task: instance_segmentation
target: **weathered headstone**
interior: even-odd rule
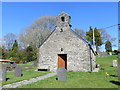
[[[118,66],[117,63],[118,65],[117,60],[113,60],[113,67],[117,67]]]
[[[112,55],[111,51],[110,53],[109,51],[109,55]]]
[[[18,65],[15,67],[14,74],[16,77],[21,77],[22,75],[22,71],[19,65]]]
[[[120,64],[118,64],[118,76],[120,80]]]
[[[16,69],[14,68],[18,65],[14,62],[12,65],[12,69]]]
[[[38,66],[37,65],[37,61],[34,61],[34,67]]]
[[[6,67],[7,71],[10,71],[11,69],[11,64],[9,63],[5,65],[7,66]]]
[[[59,67],[61,68],[58,68],[57,73],[59,82],[60,81],[67,81],[67,70],[63,67]]]
[[[24,61],[23,64],[27,64],[27,61]]]
[[[6,71],[7,73],[6,67],[2,67],[4,68],[0,68],[0,81],[6,81]]]

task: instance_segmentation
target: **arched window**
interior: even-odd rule
[[[64,23],[65,20],[65,17],[61,17],[61,19]]]

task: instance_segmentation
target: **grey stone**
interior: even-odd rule
[[[34,61],[34,67],[38,66],[37,65],[37,61]]]
[[[110,53],[109,51],[109,55],[112,55],[111,51]]]
[[[24,61],[23,64],[27,64],[27,61]]]
[[[118,64],[118,75],[120,81],[120,64]]]
[[[15,62],[12,64],[12,67],[14,70],[17,65]]]
[[[0,81],[6,81],[6,71],[7,73],[6,67],[2,67],[4,68],[0,69]]]
[[[7,66],[6,67],[7,71],[10,71],[11,69],[11,64],[9,63],[5,65]]]
[[[117,67],[118,65],[116,64],[118,64],[117,60],[113,60],[113,67]]]
[[[87,42],[78,36],[77,37],[76,33],[71,30],[70,25],[70,16],[65,13],[61,13],[57,18],[57,27],[56,27],[54,32],[49,36],[44,43],[40,46],[39,51],[39,62],[38,69],[43,69],[48,68],[48,65],[50,65],[50,71],[56,71],[58,67],[58,54],[67,54],[67,71],[91,71],[91,67],[93,70],[96,66],[96,61],[95,54],[93,50]],[[65,17],[65,22],[61,21],[61,17]],[[62,33],[61,31],[62,28]]]
[[[18,65],[17,65],[14,71],[14,75],[17,77],[21,77],[22,75],[22,71],[20,66]]]
[[[60,81],[67,81],[67,70],[63,67],[59,67],[61,68],[58,68],[57,73],[59,82]]]

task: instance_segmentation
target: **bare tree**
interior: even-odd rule
[[[12,33],[10,33],[6,34],[3,38],[3,41],[2,42],[6,44],[4,45],[7,50],[10,50],[12,48],[13,44],[16,39],[16,35]]]
[[[102,29],[98,29],[102,37],[103,43],[104,44],[107,42],[105,41],[110,41],[112,44],[112,46],[116,46],[114,43],[114,41],[117,39],[112,37],[105,31],[107,30]]]
[[[73,30],[77,33],[76,34],[80,36],[81,38],[86,39],[86,35],[84,31],[85,30],[79,29],[76,28],[76,29]]]
[[[50,16],[44,16],[42,17],[37,19],[26,29],[21,32],[19,36],[19,40],[24,47],[29,46],[27,45],[33,44],[31,45],[37,48],[42,44],[45,39],[54,29],[56,25],[56,17]]]

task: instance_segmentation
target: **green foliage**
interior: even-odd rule
[[[13,57],[18,57],[18,49],[19,51],[17,40],[15,40],[13,45],[12,50],[11,49],[8,57],[8,58]]]
[[[20,61],[20,58],[18,57],[10,57],[9,60],[14,61],[17,63],[21,62]]]
[[[93,44],[93,30],[91,26],[90,25],[90,29],[87,33],[86,31],[86,37],[87,41],[89,41],[92,46]]]
[[[110,41],[106,41],[106,42],[105,46],[106,52],[112,52],[112,45]]]
[[[26,49],[26,57],[28,62],[31,61],[35,60],[34,59],[33,49],[32,46],[28,46]]]
[[[5,59],[7,58],[7,52],[4,46],[3,46],[1,47],[0,48],[0,58]]]
[[[94,29],[95,37],[95,45],[101,46],[103,43],[102,38],[97,28]]]
[[[99,46],[101,46],[103,43],[101,35],[97,28],[94,28],[94,33],[95,43],[94,41],[97,51],[99,51],[98,45]],[[88,42],[90,42],[91,45],[93,45],[93,29],[90,25],[90,29],[87,33],[86,31],[86,38]]]

